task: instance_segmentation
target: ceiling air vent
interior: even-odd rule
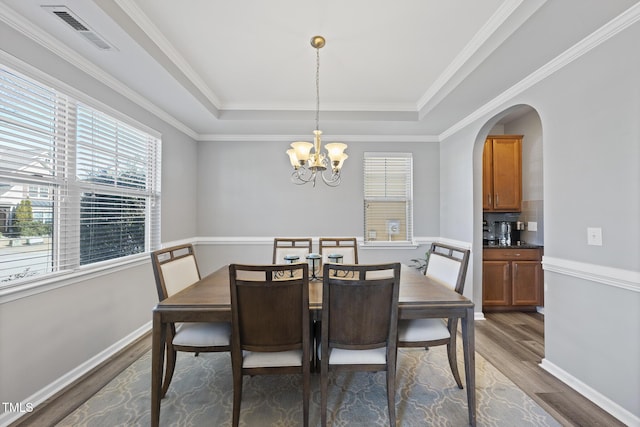
[[[68,25],[75,31],[95,46],[102,50],[112,50],[115,48],[106,41],[94,31],[67,7],[63,6],[51,6],[43,5],[41,7],[55,15]]]

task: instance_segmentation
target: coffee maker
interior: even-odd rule
[[[495,232],[498,242],[498,246],[507,246],[518,245],[520,242],[520,231],[517,226],[516,222],[503,221],[499,221],[495,223]]]

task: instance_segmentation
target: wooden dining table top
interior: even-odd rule
[[[151,426],[159,426],[163,359],[165,348],[166,327],[169,322],[196,322],[231,321],[231,308],[229,270],[228,265],[222,267],[172,296],[160,302],[153,311],[151,408]],[[474,314],[474,303],[450,288],[422,274],[412,267],[402,265],[401,270],[398,308],[400,319],[439,317],[453,317],[462,319],[462,335],[469,422],[472,426],[476,425],[475,361]],[[309,280],[309,306],[313,320],[319,320],[322,309],[322,280]]]
[[[400,281],[399,300],[398,306],[401,313],[403,309],[454,308],[462,309],[472,307],[473,302],[444,285],[424,275],[414,268],[402,264]],[[231,305],[230,296],[228,264],[211,273],[201,279],[201,280],[159,303],[155,309],[160,311],[211,309],[230,310]],[[309,305],[311,310],[320,310],[322,306],[322,280],[309,280]]]

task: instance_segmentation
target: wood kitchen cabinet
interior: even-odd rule
[[[535,310],[537,306],[543,306],[543,275],[541,262],[542,254],[542,248],[521,249],[515,248],[504,248],[495,249],[483,249],[483,310],[487,311],[496,310],[509,310],[516,311]]]
[[[489,135],[485,141],[483,155],[483,210],[491,212],[521,212],[522,190],[522,135]]]

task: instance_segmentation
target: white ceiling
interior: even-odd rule
[[[310,134],[314,126],[316,53],[309,43],[311,36],[321,34],[328,42],[320,52],[320,127],[326,134],[359,135],[402,135],[420,140],[437,140],[443,133],[635,4],[633,0],[411,0],[326,0],[318,3],[301,0],[241,0],[0,0],[0,19],[9,24],[198,139],[204,140],[232,134],[287,135]],[[96,47],[41,5],[64,5],[94,32],[115,48],[106,52]]]

